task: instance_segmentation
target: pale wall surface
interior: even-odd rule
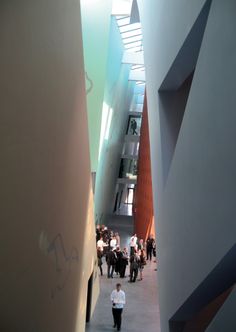
[[[85,70],[87,74],[86,80],[87,100],[87,106],[89,129],[90,152],[91,166],[91,171],[96,173],[98,165],[98,160],[100,136],[101,127],[102,111],[106,75],[106,71],[108,52],[109,33],[112,7],[112,0],[81,0],[82,25],[83,39]]]
[[[90,234],[91,244],[94,231],[93,213],[88,214],[88,205],[92,210],[91,196],[89,150],[85,96],[84,72],[79,1],[50,0],[23,0],[19,1],[1,1],[0,10],[0,111],[1,185],[0,189],[1,205],[0,214],[1,224],[0,241],[1,245],[0,258],[0,317],[0,330],[10,332],[66,332],[83,332],[85,323],[86,293],[88,279],[96,262],[95,244],[89,251],[84,252],[85,234]],[[96,281],[94,291],[95,298],[98,291],[98,286]],[[86,267],[84,258],[86,254]]]
[[[102,219],[112,212],[114,202],[115,188],[120,166],[120,160],[128,118],[128,113],[133,91],[133,83],[128,81],[130,65],[122,64],[123,49],[123,45],[117,24],[115,19],[113,16],[111,23],[107,69],[106,84],[104,98],[104,103],[108,109],[112,109],[112,116],[109,130],[107,131],[108,135],[104,135],[96,180],[95,193],[95,205],[96,219],[100,222],[105,221]]]
[[[139,0],[139,5],[144,34],[144,57],[146,66],[147,94],[149,117],[155,218],[158,238],[160,308],[162,332],[169,331],[168,321],[232,246],[235,242],[235,231],[236,159],[234,143],[236,136],[235,126],[236,120],[235,110],[236,98],[235,89],[236,47],[234,37],[236,25],[235,16],[236,2],[232,0],[223,1],[213,0],[211,7],[203,40],[179,135],[167,179],[164,178],[165,171],[163,167],[162,143],[158,90],[180,49],[195,20],[201,11],[204,1],[168,0],[150,0],[147,5],[145,1]]]

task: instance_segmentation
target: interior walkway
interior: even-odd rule
[[[139,282],[139,276],[135,283],[128,283],[129,267],[126,270],[126,278],[121,279],[114,274],[114,279],[108,279],[106,271],[107,266],[104,261],[103,268],[104,276],[100,277],[100,294],[94,314],[91,320],[87,325],[86,332],[96,332],[117,331],[113,327],[113,319],[110,298],[110,294],[115,287],[116,283],[120,282],[126,294],[126,305],[123,312],[123,318],[121,330],[125,332],[142,332],[146,331],[151,332],[160,332],[160,323],[157,288],[157,280],[156,263],[152,262],[148,262],[144,269],[143,276],[143,280]],[[115,231],[117,230],[121,236],[121,246],[127,245],[129,237],[132,235],[132,220],[124,217],[119,217],[117,216],[113,218],[108,226]]]
[[[120,208],[118,208],[115,214],[117,215],[126,216],[132,216],[133,214],[132,208],[132,204],[126,204],[122,203],[120,206]]]

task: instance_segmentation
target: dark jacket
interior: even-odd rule
[[[131,255],[130,260],[130,265],[131,269],[137,270],[139,266],[139,260],[136,255]]]
[[[115,265],[117,260],[117,259],[116,255],[114,251],[109,251],[106,255],[106,261],[108,265]]]

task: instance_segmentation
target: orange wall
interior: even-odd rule
[[[140,238],[146,239],[149,234],[155,234],[154,225],[153,206],[152,187],[151,170],[150,153],[149,130],[148,123],[147,102],[145,97],[143,112],[141,131],[140,138],[139,158],[138,165],[138,174],[136,190],[135,194],[134,207],[134,213],[135,231]]]

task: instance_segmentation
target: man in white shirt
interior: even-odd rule
[[[125,302],[125,293],[122,289],[121,291],[121,284],[118,283],[116,286],[116,289],[112,291],[111,296],[112,306],[112,310],[114,321],[114,326],[112,327],[117,327],[117,331],[120,331],[122,318],[121,319],[123,309]]]
[[[103,252],[103,248],[105,244],[103,241],[102,237],[100,237],[100,238],[97,242],[97,248],[100,248],[101,252]]]
[[[111,250],[115,249],[117,245],[117,241],[115,236],[113,236],[110,242],[110,246]]]
[[[134,253],[136,249],[137,243],[137,236],[135,233],[130,239],[130,255],[131,257]]]

